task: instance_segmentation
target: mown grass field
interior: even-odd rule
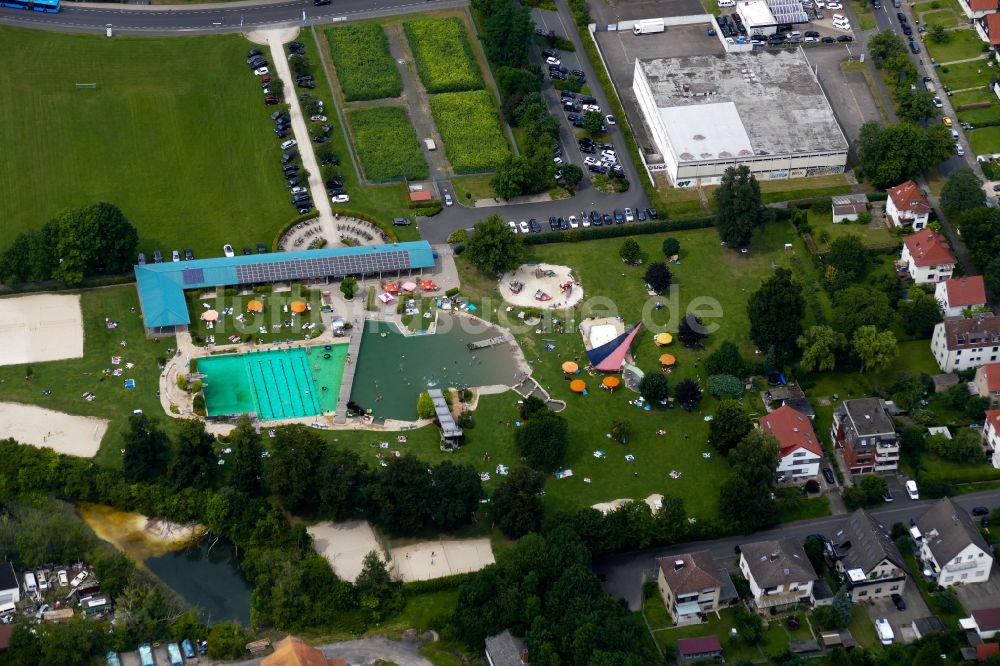
[[[483,78],[475,62],[464,25],[456,17],[409,20],[403,24],[406,37],[414,56],[417,69],[427,93],[459,92],[483,88]]]
[[[937,62],[942,64],[955,61],[978,57],[983,55],[983,43],[974,29],[951,30],[947,32],[948,40],[940,45],[932,39],[926,39],[924,43],[929,53]]]
[[[389,43],[382,26],[376,23],[358,23],[329,28],[326,32],[333,60],[345,101],[356,101],[399,97],[402,91],[402,82],[389,48]]]
[[[483,90],[461,93],[445,93],[432,96],[430,102],[433,118],[444,143],[447,156],[454,170],[459,173],[465,173],[491,170],[509,154],[509,146],[502,132],[498,112],[494,105],[491,93]]]
[[[992,127],[978,128],[973,130],[967,131],[966,135],[975,154],[979,155],[986,154],[991,154],[1000,152],[1000,126],[994,126]]]
[[[941,67],[938,71],[943,84],[954,90],[958,90],[989,85],[990,78],[996,75],[997,69],[984,60],[979,60],[971,62],[960,63]]]
[[[403,107],[393,106],[374,107],[350,110],[347,115],[355,141],[355,145],[367,178],[374,181],[383,181],[401,179],[422,179],[427,177],[428,169],[418,142],[416,134]]]
[[[59,210],[105,200],[120,207],[139,232],[141,251],[192,248],[197,256],[220,255],[224,243],[242,246],[271,241],[276,228],[296,214],[288,202],[279,167],[280,152],[268,116],[273,107],[264,107],[260,86],[244,62],[250,43],[238,36],[139,38],[56,33],[0,27],[0,54],[18,66],[3,68],[0,80],[7,102],[0,106],[0,144],[4,149],[0,176],[0,248],[6,247],[17,232],[42,225]],[[97,83],[97,89],[75,89],[76,82]]]

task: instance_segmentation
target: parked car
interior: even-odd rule
[[[517,234],[518,232],[518,226],[516,222],[512,220],[508,221],[508,226],[512,232],[512,233]]]
[[[883,500],[887,503],[894,501],[894,498],[890,488],[889,490],[888,487],[883,495]]]
[[[229,244],[225,244],[223,248],[225,257],[234,257],[235,253],[232,246]]]
[[[332,203],[346,203],[350,201],[349,195],[345,194],[340,194],[332,197]]]
[[[824,467],[822,471],[823,476],[827,483],[832,485],[835,484],[835,478],[833,470],[829,467]]]
[[[919,500],[919,492],[917,484],[915,480],[908,480],[905,485],[906,492],[911,500]]]
[[[542,230],[541,226],[536,218],[532,218],[528,221],[531,232],[536,233],[540,233]]]
[[[906,605],[905,601],[901,595],[897,593],[891,594],[891,599],[897,610],[901,611],[906,610]]]
[[[628,207],[624,209],[624,216],[626,222],[633,222],[635,219],[631,208]]]
[[[262,76],[269,73],[269,71],[267,67],[265,65],[254,70],[254,74],[258,76]]]
[[[261,243],[257,243],[256,249],[258,254],[264,254],[268,252],[268,250],[265,244]]]
[[[181,260],[179,251],[177,250],[173,250],[172,253],[172,261],[174,262],[178,262]]]
[[[280,103],[278,99],[279,98],[277,98],[273,96],[269,96],[264,98],[264,101],[265,105],[276,105]]]
[[[894,634],[889,621],[885,618],[880,618],[875,621],[875,624],[877,634],[882,645],[891,645],[894,640]]]
[[[195,258],[191,249],[184,249],[183,253],[184,255],[184,259],[187,260],[192,260]]]
[[[444,202],[445,206],[452,206],[453,204],[453,200],[450,194],[446,193],[444,196]]]
[[[280,148],[283,150],[286,150],[298,144],[295,139],[290,139],[280,144]]]
[[[985,516],[989,515],[990,511],[989,507],[983,506],[976,506],[971,509],[971,515],[978,517],[981,516]]]

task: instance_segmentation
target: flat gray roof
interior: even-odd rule
[[[835,119],[832,109],[800,49],[765,51],[758,54],[742,53],[686,56],[639,61],[681,163],[754,155],[759,156],[848,151],[848,143]]]

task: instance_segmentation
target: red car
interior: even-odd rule
[[[265,105],[275,105],[279,104],[279,99],[273,96],[267,96],[269,97],[265,97],[264,101]]]

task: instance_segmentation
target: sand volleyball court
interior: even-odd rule
[[[83,357],[84,338],[79,295],[38,294],[0,299],[0,365],[14,365]]]
[[[0,436],[12,438],[22,443],[42,447],[50,447],[58,453],[82,457],[92,457],[97,453],[102,439],[108,427],[108,421],[100,418],[77,416],[38,407],[16,403],[0,402]]]
[[[368,521],[348,521],[343,523],[321,522],[307,528],[308,533],[313,537],[315,550],[326,558],[339,578],[353,583],[362,570],[364,557],[371,551],[376,551],[385,562],[387,558]]]
[[[464,573],[478,571],[496,562],[489,539],[467,539],[465,540],[439,540],[423,542],[392,549],[392,572],[395,578],[404,582],[434,579]]]

